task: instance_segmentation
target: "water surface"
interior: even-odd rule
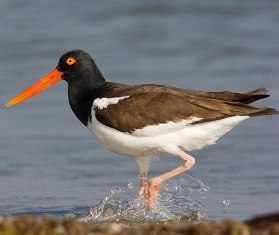
[[[227,1],[150,1],[93,2],[88,0],[80,1],[27,1],[5,0],[0,2],[0,46],[1,50],[0,65],[1,76],[0,97],[1,102],[0,143],[0,215],[16,215],[24,213],[39,214],[47,212],[55,216],[61,216],[67,214],[86,214],[90,208],[102,200],[115,188],[126,189],[129,182],[133,182],[136,190],[138,175],[136,164],[132,158],[118,156],[102,149],[85,127],[75,118],[68,105],[66,83],[61,82],[42,94],[15,107],[5,108],[4,103],[21,90],[52,70],[63,52],[73,49],[84,49],[93,56],[107,80],[132,84],[150,83],[171,84],[175,86],[203,90],[224,90],[245,91],[265,86],[270,92],[272,98],[257,102],[261,105],[279,108],[279,27],[279,2],[275,0]],[[196,158],[196,166],[188,173],[211,188],[204,199],[195,194],[193,200],[198,200],[205,206],[208,219],[217,220],[226,218],[245,219],[255,215],[279,210],[279,157],[279,133],[278,116],[253,119],[246,121],[225,136],[215,145],[192,153]],[[158,175],[181,164],[181,160],[171,157],[163,157],[152,162],[150,175]]]

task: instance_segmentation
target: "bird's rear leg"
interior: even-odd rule
[[[150,179],[146,185],[144,190],[145,200],[145,205],[148,210],[152,209],[156,206],[158,199],[159,190],[162,184],[169,179],[192,168],[195,163],[195,158],[188,154],[182,151],[177,152],[177,156],[183,159],[184,163],[180,166],[166,173],[156,177]]]

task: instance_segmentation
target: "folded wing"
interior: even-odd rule
[[[155,134],[161,134],[184,128],[184,127],[234,116],[254,116],[274,114],[279,114],[276,110],[264,107],[255,107],[247,104],[259,99],[268,97],[264,88],[260,88],[256,90],[247,93],[217,92],[194,91],[175,88],[170,86],[156,85],[140,85],[127,87],[118,90],[104,99],[114,99],[111,103],[107,100],[107,106],[102,108],[95,107],[95,115],[98,121],[110,127],[122,132],[134,134],[141,133],[141,135],[150,136]],[[138,131],[148,126],[156,126],[157,132],[142,132]],[[121,98],[115,100],[116,97]]]

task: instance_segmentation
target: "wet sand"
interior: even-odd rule
[[[64,218],[56,219],[47,215],[38,218],[30,215],[28,215],[17,217],[0,217],[0,235],[12,235],[16,234],[25,235],[31,235],[35,234],[46,235],[86,235],[117,234],[150,234],[154,235],[159,234],[186,234],[207,235],[211,234],[218,235],[226,234],[241,235],[261,235],[266,234],[275,235],[279,234],[279,213],[258,217],[242,223],[237,221],[230,220],[226,220],[219,222],[205,222],[201,223],[171,222],[133,222],[127,223],[127,221],[111,222],[98,222],[94,221],[88,222],[82,222],[73,218]]]

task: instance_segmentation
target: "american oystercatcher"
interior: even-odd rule
[[[92,58],[89,54],[81,50],[74,50],[68,52],[61,57],[57,66],[53,71],[10,100],[6,105],[11,106],[35,95],[60,80],[65,80],[68,84],[68,94],[70,106],[76,116],[96,137],[105,148],[112,152],[127,156],[132,156],[136,160],[140,174],[140,187],[138,195],[144,195],[147,208],[153,208],[156,204],[159,190],[162,183],[174,176],[190,169],[195,163],[195,158],[184,152],[201,149],[208,145],[214,144],[219,138],[241,122],[251,117],[275,114],[279,114],[277,110],[271,108],[250,106],[250,103],[269,96],[263,87],[246,93],[196,91],[178,88],[166,85],[160,85],[148,84],[132,86],[118,83],[107,82]],[[166,173],[146,181],[148,169],[151,160],[155,155],[174,154],[183,160],[182,165]]]

